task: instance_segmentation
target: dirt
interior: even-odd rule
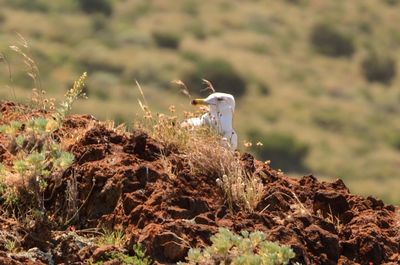
[[[253,212],[240,211],[230,212],[225,203],[223,193],[216,185],[216,176],[193,175],[178,150],[161,144],[140,131],[125,133],[111,128],[89,116],[71,116],[66,119],[63,128],[55,134],[61,139],[74,131],[82,130],[82,134],[67,147],[76,156],[76,162],[56,180],[50,180],[45,196],[47,220],[30,226],[21,224],[10,218],[0,218],[0,232],[6,231],[20,238],[20,255],[6,252],[4,238],[0,248],[0,264],[49,264],[49,258],[56,264],[84,264],[88,259],[95,260],[108,248],[85,241],[85,232],[95,228],[124,229],[124,249],[132,251],[133,244],[141,243],[150,257],[158,264],[173,264],[184,259],[190,248],[210,245],[210,237],[222,226],[236,231],[247,230],[260,230],[266,233],[267,239],[291,246],[297,256],[291,261],[303,264],[400,264],[400,221],[398,209],[373,197],[366,198],[352,194],[341,180],[330,183],[320,181],[312,175],[295,178],[288,177],[281,172],[270,168],[269,164],[255,160],[250,154],[239,154],[246,170],[252,172],[261,179],[265,186],[261,201]],[[15,111],[24,107],[8,102],[1,102],[0,124],[8,123],[11,119],[30,117],[23,111]],[[8,137],[0,135],[0,162],[7,165],[12,164],[13,155],[8,151]],[[67,191],[74,186],[70,183],[75,183],[77,197],[75,206],[68,200]],[[161,155],[165,155],[172,168],[168,170]]]

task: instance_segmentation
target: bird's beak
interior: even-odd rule
[[[192,100],[191,104],[194,105],[210,105],[204,100],[206,99],[195,99],[193,100]]]

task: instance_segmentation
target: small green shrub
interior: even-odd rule
[[[398,5],[399,1],[400,0],[384,0],[384,1],[387,5],[394,6]]]
[[[65,99],[56,110],[55,114],[53,115],[54,119],[58,122],[58,126],[60,126],[66,115],[71,109],[74,102],[80,98],[86,98],[86,94],[83,91],[86,86],[85,85],[85,81],[87,77],[87,73],[85,71],[79,78],[79,79],[74,82],[73,86],[69,89],[65,95]]]
[[[216,90],[220,92],[224,92],[232,94],[236,97],[239,97],[244,95],[246,91],[246,81],[241,76],[233,67],[230,63],[224,60],[220,59],[215,59],[213,60],[203,61],[201,60],[197,63],[196,68],[194,71],[187,73],[184,79],[185,82],[189,87],[194,88],[194,92],[199,93],[203,88],[200,84],[200,80],[205,79],[209,80],[213,85]]]
[[[191,24],[187,26],[187,31],[192,34],[195,38],[199,40],[203,40],[207,38],[207,32],[203,24],[200,21],[196,21]]]
[[[340,56],[348,57],[352,55],[355,50],[355,46],[352,39],[348,36],[332,26],[328,24],[317,24],[312,28],[310,38],[311,43],[314,49],[321,54],[333,57],[342,57]]]
[[[77,62],[80,66],[80,68],[85,69],[89,72],[97,72],[95,71],[114,73],[119,75],[122,74],[125,69],[124,62],[118,60],[114,60],[108,56],[109,52],[109,49],[102,45],[92,44],[87,44],[89,45],[84,44],[77,53],[78,53],[77,58]]]
[[[220,228],[218,233],[212,236],[211,239],[212,245],[207,247],[202,250],[198,249],[190,249],[185,263],[178,263],[181,264],[220,264],[245,265],[249,264],[260,265],[281,265],[288,264],[290,260],[295,257],[295,255],[292,249],[285,246],[281,246],[277,244],[266,240],[265,234],[259,231],[252,232],[242,231],[240,235],[234,233],[224,228]]]
[[[270,84],[267,84],[259,82],[257,85],[258,90],[259,92],[262,96],[266,96],[270,94],[271,93],[271,89],[269,85]]]
[[[14,239],[7,239],[4,243],[4,247],[8,253],[15,253],[18,247],[19,243],[20,242],[18,242]]]
[[[117,264],[122,264],[143,265],[148,265],[152,264],[152,262],[150,258],[146,257],[141,245],[136,243],[133,247],[133,252],[134,254],[132,256],[121,252],[116,252],[116,251],[108,253],[106,253],[102,259],[93,264],[100,265],[101,265],[108,261],[114,260],[119,262],[121,262]]]
[[[5,201],[11,202],[8,206],[12,207],[15,206],[14,200],[10,200],[10,190],[15,186],[22,199],[28,207],[33,207],[39,209],[43,209],[43,194],[47,186],[47,180],[51,173],[62,171],[69,167],[74,162],[74,156],[70,153],[61,150],[60,146],[52,136],[54,130],[58,126],[50,127],[51,124],[48,119],[39,117],[31,119],[24,123],[14,121],[1,127],[0,131],[9,137],[11,143],[9,149],[18,158],[13,161],[13,167],[9,169],[2,168],[2,174],[5,182],[9,185],[1,195]]]
[[[10,173],[6,167],[2,164],[0,162],[0,202],[5,208],[16,209],[19,207],[20,203],[20,199],[16,190],[15,187],[10,186],[7,182],[7,178],[9,177]]]
[[[195,52],[191,51],[183,51],[181,54],[182,58],[186,60],[194,63],[198,63],[201,59],[201,55]]]
[[[400,137],[399,132],[396,132],[394,133],[388,137],[388,142],[390,145],[390,146],[399,151],[400,151]]]
[[[286,2],[291,4],[298,5],[302,4],[304,1],[302,0],[286,0]]]
[[[124,243],[124,232],[121,230],[114,231],[104,230],[102,236],[98,239],[98,243],[101,245],[111,245],[117,247],[122,247]]]
[[[116,113],[113,117],[113,119],[112,119],[115,123],[116,124],[118,125],[123,124],[129,124],[130,120],[130,118],[125,116],[125,115],[120,113]]]
[[[337,109],[334,108],[330,109],[322,109],[319,111],[312,114],[312,119],[315,124],[324,129],[329,131],[338,132],[342,130],[344,128],[345,124],[345,119],[344,114],[340,112]]]
[[[309,146],[306,144],[297,140],[293,135],[286,133],[280,133],[276,132],[264,134],[262,134],[255,130],[251,130],[248,135],[250,139],[254,142],[260,142],[264,145],[258,146],[253,150],[257,155],[259,159],[266,160],[270,160],[273,167],[279,168],[286,171],[293,172],[300,172],[306,170],[306,165],[305,167],[304,161],[309,151]]]
[[[161,31],[154,31],[152,35],[155,42],[158,47],[165,48],[174,49],[178,49],[180,44],[181,38],[179,34],[171,32]]]
[[[91,26],[93,30],[93,31],[98,32],[107,29],[108,24],[108,20],[106,16],[104,14],[100,13],[96,14],[95,14],[92,19]]]
[[[54,131],[58,129],[62,124],[67,113],[71,108],[73,103],[81,94],[86,74],[85,72],[67,93],[65,101],[61,103],[60,107],[55,110],[52,117],[34,117],[25,122],[13,121],[0,127],[0,132],[9,138],[9,150],[17,158],[13,161],[13,166],[9,168],[0,165],[0,196],[6,207],[10,209],[13,214],[16,210],[20,215],[24,215],[32,210],[44,213],[44,193],[47,187],[47,182],[51,177],[61,173],[74,162],[74,156],[70,153],[62,150],[60,144],[53,136]]]
[[[182,11],[183,11],[189,15],[193,16],[197,16],[199,12],[199,1],[193,0],[182,1]]]
[[[28,0],[7,0],[7,5],[8,5],[14,8],[27,10],[28,11],[47,12],[48,12],[49,8],[48,4],[46,4],[46,1],[40,0],[34,0],[36,1]]]
[[[363,60],[361,65],[363,74],[366,79],[370,82],[379,82],[385,84],[389,84],[396,75],[396,61],[391,57],[387,55],[382,55],[375,52],[372,52]]]
[[[102,100],[106,100],[109,99],[112,92],[118,84],[119,80],[118,79],[114,74],[107,72],[100,72],[100,71],[92,74],[90,79],[88,82],[88,88],[93,95]]]
[[[6,20],[6,15],[2,12],[0,10],[0,25],[4,23]]]
[[[112,2],[109,0],[78,0],[78,3],[82,11],[89,14],[96,13],[101,13],[107,16],[109,16],[113,13]]]

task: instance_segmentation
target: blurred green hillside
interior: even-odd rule
[[[0,99],[28,100],[32,88],[45,89],[50,97],[61,98],[74,79],[84,71],[88,72],[87,92],[89,100],[79,102],[74,111],[80,113],[90,113],[100,119],[114,119],[118,122],[132,122],[139,111],[137,100],[139,95],[135,80],[140,83],[153,110],[167,112],[170,105],[175,105],[178,110],[194,110],[189,101],[171,81],[180,79],[185,81],[193,94],[200,96],[201,78],[210,79],[218,91],[236,94],[237,103],[235,125],[241,142],[252,141],[251,151],[261,160],[272,159],[272,166],[297,175],[312,173],[321,178],[342,178],[354,193],[377,196],[388,202],[400,204],[400,80],[397,66],[400,58],[400,0],[329,1],[309,0],[247,0],[243,1],[223,0],[168,0],[56,0],[0,0],[0,50],[2,54],[0,73]],[[28,53],[36,62],[40,71],[36,85],[26,73],[27,68],[21,55],[10,49],[9,45],[16,45]],[[25,50],[17,33],[28,41],[29,47]],[[255,145],[259,140],[264,146]],[[241,150],[248,150],[242,143]]]

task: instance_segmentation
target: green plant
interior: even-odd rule
[[[271,92],[271,86],[270,88],[269,84],[262,83],[258,83],[257,86],[258,90],[260,94],[260,95],[265,96],[269,95]]]
[[[23,124],[24,130],[19,130],[17,134],[15,129],[23,127],[17,122],[12,122],[3,128],[10,138],[11,142],[10,149],[17,156],[13,163],[13,168],[8,172],[2,174],[14,177],[5,181],[12,181],[16,182],[8,185],[16,185],[21,193],[28,195],[28,198],[25,197],[27,204],[33,206],[36,204],[41,210],[43,207],[43,199],[42,195],[47,186],[46,179],[50,176],[51,172],[55,173],[67,169],[73,162],[74,158],[72,154],[61,150],[59,144],[53,139],[52,134],[53,130],[48,130],[48,120],[44,118],[38,117],[29,120]],[[1,171],[7,171],[5,168]]]
[[[301,0],[287,0],[285,1],[291,4],[298,5],[299,5],[303,3],[305,1]]]
[[[112,90],[118,83],[118,79],[115,74],[104,72],[95,72],[91,77],[88,83],[88,88],[89,86],[90,93],[93,93],[93,95],[102,100],[106,100],[110,99],[110,97]]]
[[[400,136],[398,132],[394,132],[393,134],[389,135],[388,140],[388,144],[389,142],[390,146],[399,151],[400,151]]]
[[[252,212],[256,207],[262,198],[263,194],[264,186],[259,178],[253,175],[247,173],[242,170],[240,164],[235,164],[240,162],[236,160],[233,160],[234,164],[229,170],[228,174],[224,174],[222,178],[218,178],[216,182],[222,189],[224,191],[226,200],[231,211],[233,211],[233,205],[235,204],[240,206],[246,210]]]
[[[197,16],[199,13],[199,2],[195,0],[187,0],[189,1],[184,1],[182,4],[182,11],[183,11],[188,14],[192,16]]]
[[[5,167],[1,162],[0,164],[0,176],[2,176],[6,171]]]
[[[87,77],[87,73],[85,72],[74,82],[73,87],[69,89],[65,95],[65,99],[56,110],[55,115],[54,113],[53,118],[57,121],[58,125],[59,126],[60,126],[62,121],[64,120],[66,115],[71,109],[74,102],[78,99],[83,97],[84,99],[87,95],[82,91],[85,87],[85,81]]]
[[[112,231],[107,230],[103,230],[102,236],[98,239],[98,243],[101,245],[112,245],[116,247],[122,247],[124,243],[124,233],[122,230]]]
[[[137,244],[133,245],[133,255],[131,256],[127,254],[119,252],[114,251],[109,253],[107,253],[98,261],[93,264],[100,265],[104,264],[104,262],[114,260],[119,262],[123,264],[142,265],[148,265],[152,264],[152,262],[150,258],[146,257],[141,245],[140,244]]]
[[[362,62],[361,64],[363,76],[370,82],[379,82],[385,84],[390,84],[390,83],[396,75],[396,60],[391,57],[387,55],[378,54],[377,52],[371,52]]]
[[[180,44],[181,38],[179,34],[171,32],[161,31],[154,31],[152,35],[155,42],[158,47],[173,49],[178,49]]]
[[[142,265],[148,265],[152,264],[152,262],[150,258],[146,257],[145,252],[144,254],[143,248],[141,244],[137,244],[133,245],[133,250],[134,254],[133,259],[133,264]]]
[[[320,127],[324,129],[329,131],[338,132],[342,130],[344,128],[345,124],[345,119],[343,119],[343,113],[339,112],[338,110],[334,108],[330,108],[326,109],[327,108],[322,108],[317,112],[313,113],[312,118],[313,122]]]
[[[49,8],[48,4],[46,4],[46,1],[40,0],[33,1],[27,0],[7,0],[7,4],[13,7],[13,8],[22,9],[30,11],[37,11],[45,13],[46,12],[50,9]]]
[[[348,57],[352,55],[355,51],[355,47],[352,39],[347,35],[343,33],[329,24],[324,23],[322,24],[318,24],[313,27],[311,31],[310,38],[311,43],[314,49],[318,52],[325,55],[333,57],[338,57],[343,56]]]
[[[246,82],[244,78],[238,73],[236,71],[230,63],[224,60],[220,59],[216,59],[212,60],[207,60],[205,61],[201,60],[197,63],[196,68],[194,71],[186,73],[184,81],[192,87],[198,94],[202,89],[199,83],[200,80],[205,79],[209,80],[214,86],[218,91],[232,94],[237,97],[243,96],[246,91]]]
[[[84,73],[67,93],[65,101],[54,111],[52,119],[48,116],[42,117],[34,117],[24,122],[18,121],[13,121],[0,127],[0,131],[8,136],[10,141],[9,150],[15,155],[15,159],[11,168],[6,168],[3,164],[0,168],[1,185],[0,196],[5,203],[13,212],[16,208],[21,215],[33,209],[44,211],[44,193],[47,187],[48,180],[53,176],[59,174],[72,165],[74,158],[73,154],[62,150],[60,144],[53,136],[53,132],[60,127],[67,113],[71,108],[74,101],[80,97],[86,73]],[[21,200],[26,207],[21,209]]]
[[[107,16],[111,16],[113,11],[112,2],[108,0],[78,0],[78,3],[81,9],[85,12],[90,14],[95,13],[101,13]]]
[[[276,167],[286,171],[293,172],[304,171],[306,167],[304,163],[304,160],[307,155],[309,151],[309,146],[305,143],[298,141],[293,135],[286,133],[273,132],[273,133],[262,134],[255,130],[251,130],[248,134],[252,141],[260,141],[263,145],[253,149],[260,159],[267,160],[271,160],[272,164]]]
[[[242,231],[240,235],[236,234],[225,228],[220,228],[218,233],[212,236],[211,239],[212,245],[207,247],[202,250],[198,249],[190,249],[185,263],[178,263],[181,264],[220,264],[245,265],[249,264],[260,265],[280,265],[287,264],[295,255],[291,248],[284,246],[280,246],[277,244],[266,240],[266,236],[263,232],[257,231],[252,232]]]
[[[386,0],[384,1],[387,5],[391,6],[395,6],[398,5],[399,1],[400,0]]]
[[[102,31],[108,28],[108,21],[107,17],[103,14],[99,13],[100,14],[95,14],[92,19],[91,24],[93,31],[98,32]]]
[[[203,40],[207,38],[207,31],[202,22],[200,21],[195,21],[189,24],[188,23],[186,30],[193,35],[196,39],[201,40]]]
[[[5,22],[7,17],[6,16],[3,12],[0,12],[0,25],[4,23]]]
[[[10,253],[14,253],[17,249],[18,243],[16,240],[9,239],[7,240],[6,240],[4,244],[4,248]]]
[[[18,121],[11,121],[9,124],[5,125],[1,125],[0,128],[0,132],[5,134],[10,137],[15,137],[18,132],[21,128],[22,127],[22,123]]]
[[[10,173],[4,165],[0,163],[0,200],[2,204],[9,208],[16,208],[19,206],[20,202],[17,191],[16,191],[15,187],[8,185],[7,180],[10,176]]]

